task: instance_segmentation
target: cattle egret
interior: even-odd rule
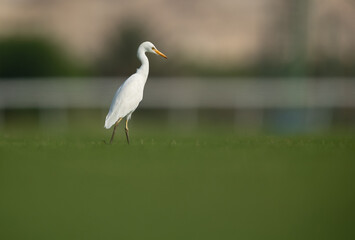
[[[125,130],[127,142],[129,145],[129,135],[128,122],[131,118],[132,114],[138,106],[143,98],[143,93],[145,84],[148,76],[149,70],[149,62],[147,56],[144,54],[147,52],[153,53],[161,56],[167,58],[164,54],[157,50],[157,48],[150,42],[144,42],[138,47],[137,56],[142,64],[137,70],[135,74],[131,75],[119,88],[116,92],[111,104],[108,114],[107,114],[104,127],[107,129],[111,128],[114,124],[113,132],[110,141],[111,144],[113,140],[116,128],[120,121],[124,118],[126,118]]]

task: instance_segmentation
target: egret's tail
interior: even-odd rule
[[[108,129],[111,128],[112,125],[107,124],[107,122],[105,122],[104,128]]]
[[[115,123],[117,120],[114,115],[109,113],[106,117],[105,123],[104,127],[107,129],[111,128]]]

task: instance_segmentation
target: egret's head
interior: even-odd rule
[[[151,42],[145,41],[147,42],[143,42],[141,45],[145,50],[147,52],[153,53],[157,55],[159,55],[165,58],[167,58],[167,56],[158,50],[157,49]]]

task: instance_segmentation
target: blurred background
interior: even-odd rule
[[[169,57],[167,61],[156,56],[150,56],[150,76],[146,87],[144,100],[133,118],[139,123],[157,123],[172,127],[182,126],[186,130],[205,124],[229,126],[239,130],[286,132],[322,131],[337,128],[354,127],[355,119],[355,29],[355,3],[351,0],[305,0],[293,1],[271,0],[258,1],[226,0],[204,0],[186,1],[159,0],[143,1],[103,0],[0,0],[0,128],[22,127],[28,125],[47,129],[83,125],[102,129],[105,117],[116,89],[140,64],[136,56],[137,48],[141,42],[148,40]]]
[[[155,239],[205,239],[285,239],[292,240],[323,239],[354,239],[355,165],[355,1],[351,0],[102,0],[0,0],[0,239]],[[127,145],[123,129],[118,130],[112,146],[104,144],[103,139],[109,140],[112,130],[104,130],[104,121],[116,89],[141,65],[136,56],[138,45],[147,40],[153,42],[158,49],[168,56],[168,60],[150,54],[150,73],[141,105],[134,113],[130,122],[131,145]]]

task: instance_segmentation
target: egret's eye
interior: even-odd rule
[[[152,47],[152,51],[153,50],[156,48]]]

